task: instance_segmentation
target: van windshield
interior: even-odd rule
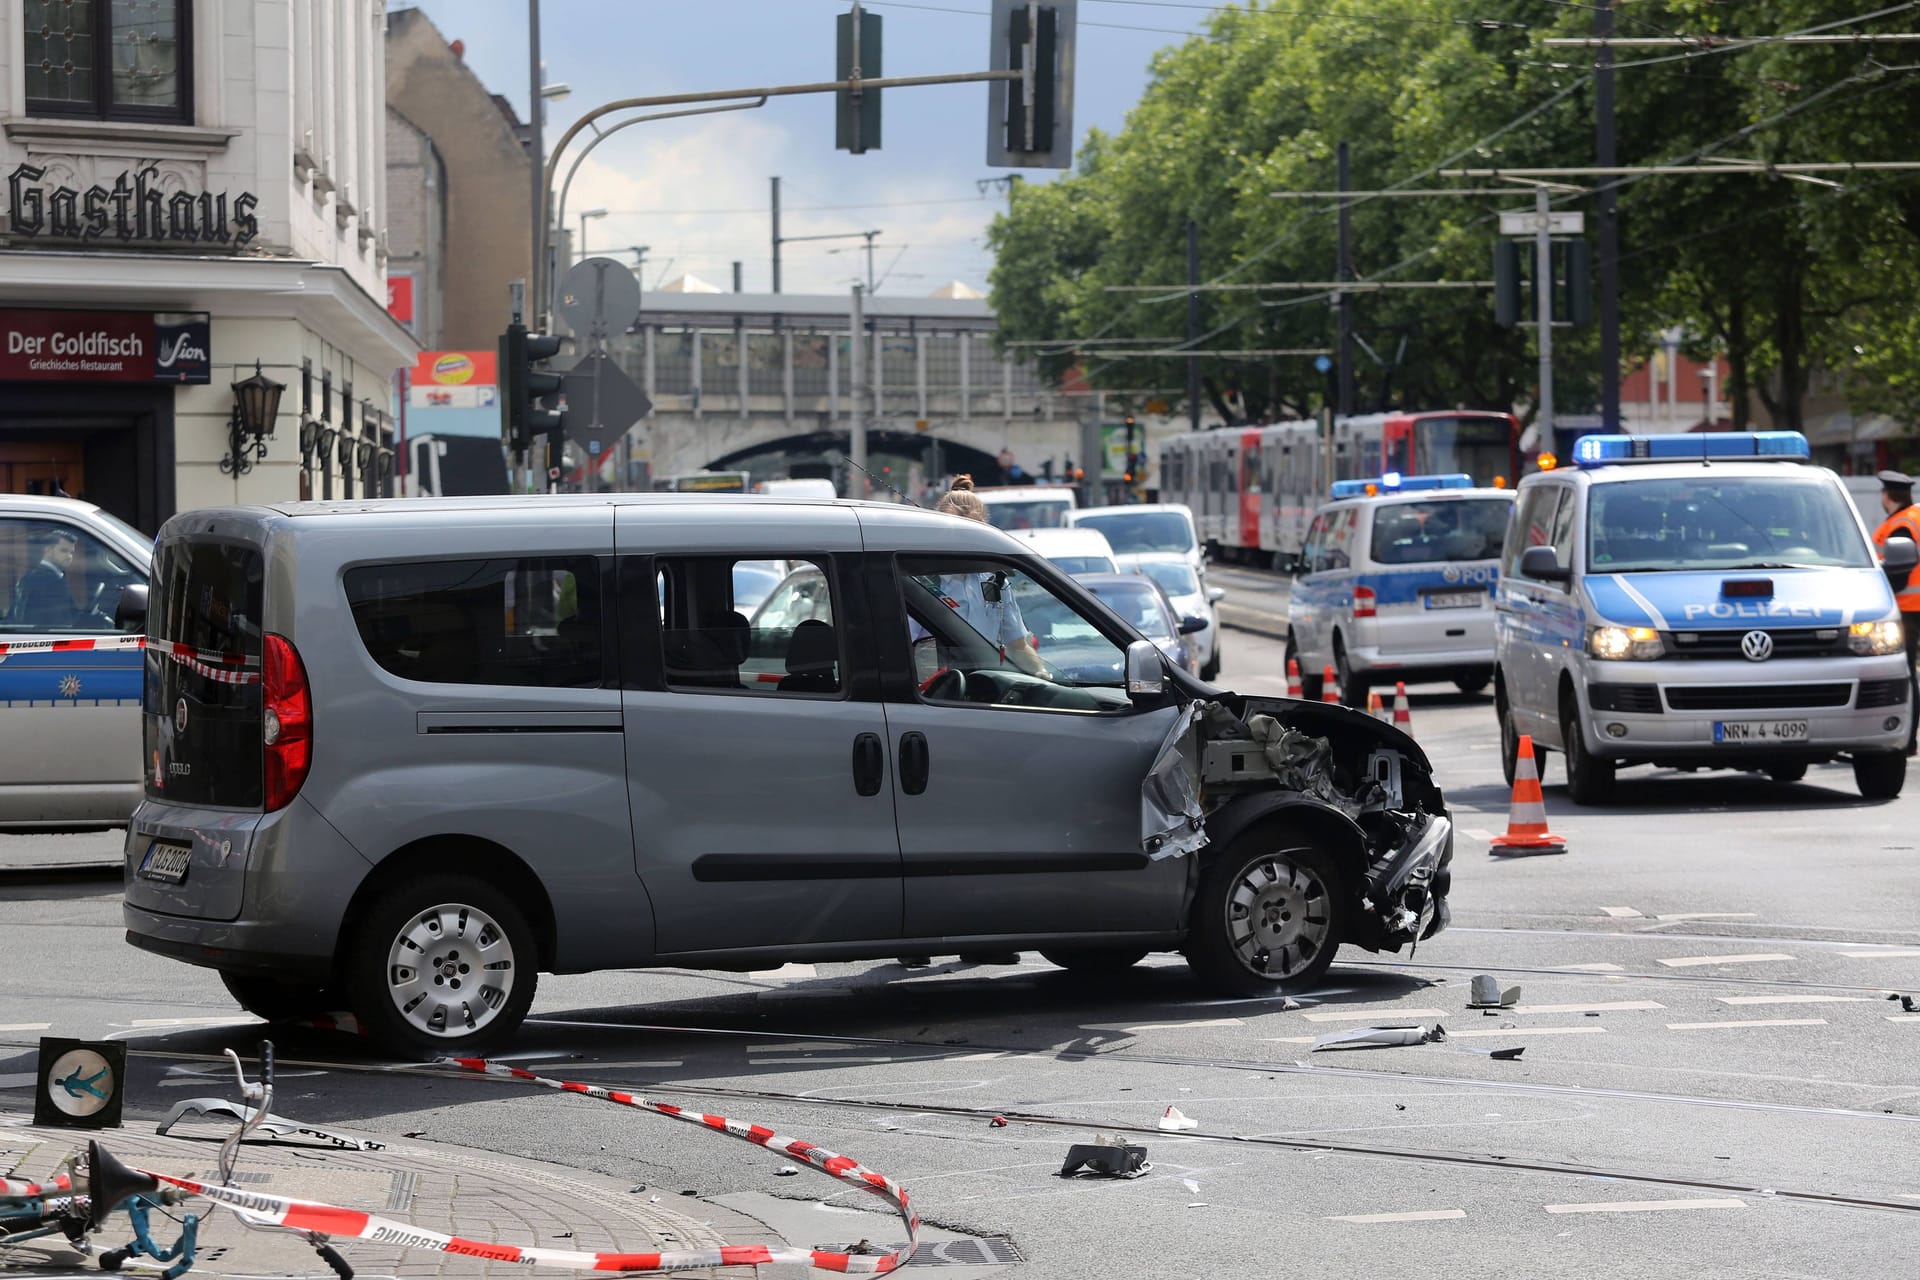
[[[1778,569],[1828,567],[1865,568],[1873,563],[1847,500],[1835,486],[1816,477],[1703,476],[1650,479],[1591,485],[1589,493],[1589,565],[1597,572]]]
[[[984,501],[989,521],[994,527],[1004,530],[1017,530],[1066,527],[1071,504],[1066,499],[1035,499]]]
[[[1374,512],[1370,558],[1377,564],[1398,565],[1497,559],[1512,506],[1511,499],[1481,499],[1398,502],[1380,505]]]
[[[1076,526],[1093,528],[1104,535],[1118,554],[1131,554],[1162,552],[1186,552],[1194,547],[1194,532],[1186,517],[1176,511],[1082,514],[1075,521]]]

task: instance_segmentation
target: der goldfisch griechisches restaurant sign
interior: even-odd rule
[[[252,193],[164,191],[158,186],[159,169],[152,165],[120,172],[111,188],[95,184],[83,191],[67,186],[40,187],[46,168],[22,163],[8,177],[9,233],[16,238],[79,241],[115,240],[130,243],[162,243],[245,246],[258,236],[257,197]]]

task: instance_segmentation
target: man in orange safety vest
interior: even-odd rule
[[[1875,545],[1883,546],[1892,538],[1906,538],[1920,545],[1920,509],[1913,501],[1914,478],[1898,471],[1884,470],[1876,474],[1882,486],[1882,505],[1888,516],[1873,534]],[[1916,672],[1916,655],[1920,653],[1920,570],[1915,570],[1905,587],[1897,591],[1897,601],[1902,614],[1906,660],[1914,682],[1914,697],[1910,703],[1908,756],[1916,754],[1916,730],[1920,727],[1920,672]]]

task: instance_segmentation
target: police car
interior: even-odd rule
[[[1519,733],[1566,754],[1570,795],[1578,803],[1604,803],[1620,766],[1637,764],[1764,771],[1779,781],[1798,781],[1811,763],[1847,758],[1864,797],[1888,800],[1901,792],[1911,696],[1891,578],[1904,581],[1915,557],[1910,543],[1880,559],[1837,476],[1810,463],[1806,439],[1796,431],[1652,437],[1591,436],[1577,442],[1573,467],[1537,472],[1522,481],[1503,551],[1496,615],[1496,701],[1509,780]]]
[[[1498,553],[1514,500],[1511,490],[1474,487],[1468,475],[1403,476],[1390,473],[1376,479],[1335,482],[1332,501],[1319,509],[1309,529],[1290,595],[1288,656],[1299,663],[1305,695],[1320,698],[1325,667],[1335,669],[1341,701],[1361,706],[1371,686],[1385,682],[1451,680],[1464,692],[1483,690],[1491,678],[1493,661],[1493,588],[1498,572]]]

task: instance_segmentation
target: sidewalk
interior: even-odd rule
[[[43,833],[0,832],[0,877],[40,878],[113,877],[118,875],[123,862],[123,849],[126,833],[124,827],[102,831]]]
[[[584,1250],[645,1251],[741,1244],[787,1243],[761,1220],[711,1201],[683,1197],[670,1189],[629,1190],[631,1184],[558,1166],[423,1141],[396,1140],[379,1151],[350,1151],[309,1139],[251,1140],[240,1154],[234,1182],[268,1194],[321,1201],[400,1220],[422,1228],[492,1243]],[[190,1199],[183,1209],[204,1215],[194,1275],[332,1277],[325,1264],[300,1237],[287,1231],[247,1229],[233,1214]],[[152,1121],[130,1119],[124,1127],[98,1133],[102,1146],[129,1165],[177,1175],[214,1176],[220,1139],[231,1130],[225,1121],[183,1120],[167,1138],[154,1134]],[[575,1272],[342,1239],[335,1244],[358,1274],[411,1280],[456,1280],[539,1271],[556,1276]],[[33,1128],[20,1113],[0,1111],[0,1174],[44,1182],[93,1134]],[[63,1238],[53,1237],[10,1247],[8,1272],[15,1275],[69,1274],[82,1261]],[[123,1213],[94,1237],[100,1248],[119,1247],[132,1235]],[[757,1273],[766,1280],[807,1275],[809,1268],[765,1266]],[[698,1276],[753,1276],[752,1266],[679,1272]],[[171,1243],[175,1227],[155,1215],[154,1235],[162,1247]]]

